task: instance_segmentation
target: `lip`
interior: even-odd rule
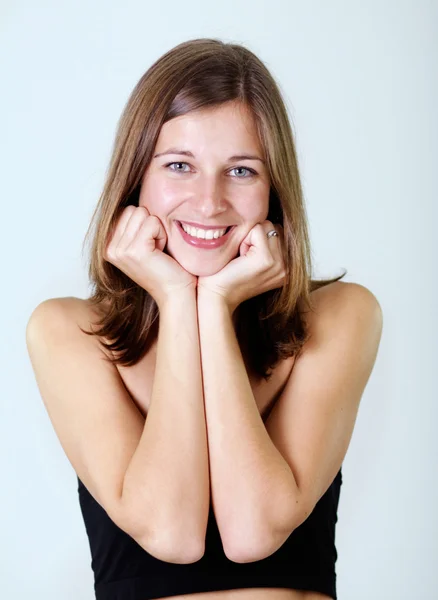
[[[215,249],[224,245],[228,240],[235,226],[232,226],[226,234],[219,238],[210,240],[195,238],[186,233],[182,227],[180,222],[176,221],[177,226],[183,238],[186,242],[192,246],[199,248],[208,249]],[[219,229],[216,227],[210,227],[207,229]]]
[[[229,225],[224,225],[206,226],[202,225],[192,222],[183,221],[184,224],[197,228],[206,230],[217,229],[224,229],[226,228],[231,226]]]

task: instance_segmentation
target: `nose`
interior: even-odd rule
[[[197,209],[205,220],[207,223],[209,219],[211,219],[227,210],[226,202],[224,197],[222,184],[213,176],[211,177],[205,177],[199,182],[199,186],[196,192],[196,203]]]

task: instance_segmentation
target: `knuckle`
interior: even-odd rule
[[[120,260],[121,257],[122,259],[122,254],[120,248],[118,247],[114,247],[112,253],[113,256],[115,260]]]
[[[130,222],[134,222],[143,221],[146,217],[145,213],[143,211],[139,210],[135,210],[135,211],[132,215]]]
[[[104,252],[103,254],[104,258],[104,259],[111,262],[115,258],[114,255],[113,249],[111,245],[108,245],[108,246]]]
[[[143,224],[143,228],[144,230],[147,226],[148,227],[152,229],[156,227],[159,222],[159,220],[157,216],[153,215],[148,215],[150,216],[146,216]]]
[[[120,217],[117,224],[119,227],[122,222],[128,222],[131,217],[135,211],[135,207],[131,205],[130,205],[125,208]]]
[[[138,206],[137,208],[136,206],[137,213],[144,217],[142,218],[147,218],[151,215],[150,214],[147,208],[143,206]]]
[[[264,263],[263,265],[266,270],[272,269],[272,268],[275,264],[275,262],[272,256],[270,256],[265,258]]]
[[[124,251],[124,257],[131,259],[136,259],[138,252],[135,244],[130,244]]]

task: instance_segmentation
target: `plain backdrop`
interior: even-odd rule
[[[10,600],[91,600],[94,596],[88,543],[78,503],[76,474],[61,448],[37,389],[25,344],[25,328],[32,310],[45,298],[69,296],[87,297],[89,290],[81,243],[102,187],[119,116],[136,82],[156,59],[179,42],[198,37],[214,37],[246,45],[263,60],[279,83],[287,104],[296,140],[309,218],[316,277],[335,276],[348,269],[345,279],[370,288],[382,306],[385,324],[377,361],[363,396],[353,436],[344,464],[336,535],[339,600],[407,600],[438,597],[437,377],[436,259],[438,136],[438,2],[422,0],[243,1],[239,0],[169,2],[56,0],[2,0],[0,4],[1,325],[1,442],[0,551],[1,596]]]

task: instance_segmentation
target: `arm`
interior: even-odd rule
[[[180,296],[178,302],[162,307],[156,370],[157,376],[149,413],[146,421],[129,394],[115,365],[108,361],[97,337],[85,335],[80,328],[88,329],[95,316],[81,299],[65,298],[51,299],[43,302],[34,310],[26,328],[26,342],[39,391],[55,431],[68,458],[79,478],[115,524],[155,557],[171,562],[184,563],[198,560],[203,547],[209,502],[208,461],[200,373],[199,349],[194,297]],[[178,380],[186,382],[182,387]],[[168,369],[166,361],[173,367]]]
[[[286,495],[293,501],[296,484],[289,466],[270,439],[255,401],[233,326],[231,311],[219,296],[199,289],[198,294],[198,310],[205,406],[210,462],[210,472],[213,507],[226,554],[232,560],[240,561],[240,548],[256,552],[272,537],[272,531],[279,527],[284,529],[284,521],[290,516],[280,510]]]
[[[382,331],[382,311],[374,295],[363,286],[339,282],[313,292],[317,309],[308,316],[311,336],[295,365],[289,380],[266,421],[266,429],[255,405],[251,403],[251,391],[242,362],[239,348],[226,311],[222,304],[199,305],[201,349],[210,457],[213,505],[231,558],[237,562],[260,560],[274,553],[289,536],[310,514],[318,501],[327,490],[341,466],[350,442],[361,397],[374,365]]]
[[[379,303],[373,294],[364,286],[354,283],[336,282],[312,292],[315,310],[305,314],[311,336],[295,363],[285,387],[266,421],[266,428],[273,442],[287,462],[297,482],[297,511],[291,509],[289,523],[274,541],[273,552],[280,547],[296,527],[306,520],[332,483],[342,464],[350,443],[362,396],[374,366],[380,342],[383,325],[383,314]],[[260,556],[265,557],[267,546],[260,548]]]
[[[175,556],[184,553],[194,561],[203,555],[209,508],[209,482],[207,440],[205,424],[196,304],[196,291],[185,294],[181,293],[160,307],[160,315],[156,365],[150,406],[141,439],[125,474],[122,496],[135,515],[146,508],[142,501],[154,491],[154,531],[162,534],[162,539],[156,540],[157,548],[169,549],[169,556],[162,559],[172,562],[180,562]]]

